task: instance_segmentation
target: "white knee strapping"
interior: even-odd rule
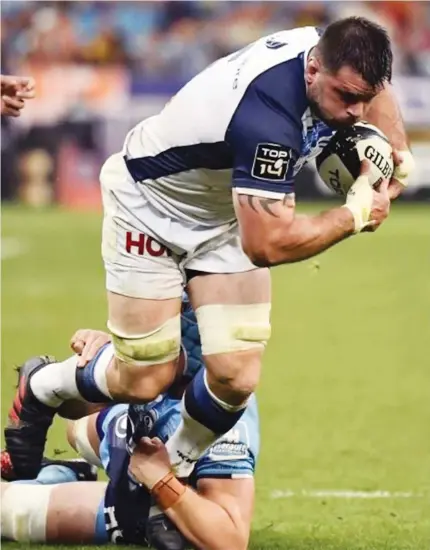
[[[198,323],[201,339],[203,355],[208,355],[247,350],[255,348],[263,348],[270,337],[271,328],[270,323],[271,303],[261,303],[246,305],[207,305],[199,307],[195,311]]]
[[[73,426],[75,443],[76,449],[81,457],[91,464],[97,467],[103,467],[100,459],[97,455],[92,447],[88,437],[88,417],[84,417],[74,422]]]
[[[14,541],[46,542],[46,525],[50,495],[52,490],[56,485],[11,484],[3,494],[1,510],[1,536]]]
[[[132,365],[141,366],[150,366],[167,362],[177,358],[179,356],[181,335],[180,314],[168,320],[162,325],[150,332],[145,334],[135,335],[126,334],[116,329],[108,321],[108,327],[111,333],[116,356],[121,360]]]

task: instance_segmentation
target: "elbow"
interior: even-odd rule
[[[294,252],[293,247],[291,249],[283,242],[274,235],[263,242],[248,241],[242,243],[243,249],[245,253],[254,265],[261,268],[274,266],[283,263],[291,263],[296,261],[293,252]]]
[[[274,239],[268,236],[266,238],[261,235],[251,235],[244,238],[242,236],[242,246],[245,253],[254,265],[261,268],[269,267],[273,266],[275,246]]]
[[[270,259],[270,255],[267,247],[263,247],[243,246],[245,253],[253,264],[258,267],[262,268],[271,266]]]

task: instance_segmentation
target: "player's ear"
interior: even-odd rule
[[[307,60],[305,71],[305,78],[308,85],[313,83],[321,70],[321,64],[319,59],[316,54],[315,55],[312,51]]]

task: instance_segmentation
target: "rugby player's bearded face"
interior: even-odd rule
[[[311,51],[305,71],[305,78],[307,86],[307,95],[312,114],[336,130],[349,126],[363,119],[368,105],[381,89],[372,87],[364,81],[362,77],[349,66],[343,66],[338,72],[334,74],[325,69],[318,57],[313,55]]]

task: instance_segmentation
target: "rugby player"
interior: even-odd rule
[[[1,99],[1,114],[6,116],[19,117],[25,105],[25,101],[35,97],[35,82],[33,78],[28,77],[4,75],[0,75]]]
[[[254,502],[254,471],[259,448],[258,414],[255,398],[251,400],[246,412],[230,432],[215,442],[195,465],[187,487],[173,476],[164,444],[180,422],[180,392],[177,387],[148,405],[115,405],[68,424],[68,441],[88,462],[104,468],[109,478],[109,483],[81,482],[76,484],[77,472],[82,476],[83,465],[65,461],[50,463],[39,472],[37,479],[26,484],[2,484],[2,536],[11,540],[56,543],[131,543],[166,550],[180,550],[192,544],[195,548],[241,550],[247,548]],[[78,331],[79,348],[90,347],[113,359],[113,346],[105,343],[110,337],[97,331]],[[190,360],[182,376],[185,385],[202,366],[201,350],[192,333],[183,339]]]
[[[182,400],[182,419],[167,445],[172,466],[179,477],[187,477],[196,460],[220,435],[229,431],[240,419],[259,380],[262,354],[270,335],[270,307],[271,299],[269,267],[304,260],[363,230],[374,230],[388,217],[390,202],[404,187],[413,164],[397,103],[391,89],[392,54],[390,41],[384,29],[366,19],[354,17],[333,22],[322,34],[313,26],[284,31],[260,39],[241,50],[218,60],[184,86],[159,114],[141,122],[127,134],[122,152],[109,158],[100,172],[104,209],[102,245],[108,300],[108,323],[115,351],[115,361],[79,370],[77,363],[43,364],[21,376],[19,393],[4,436],[16,471],[38,473],[48,428],[62,400],[83,398],[89,401],[150,402],[173,382],[180,353],[180,312],[182,291],[185,283],[197,317],[206,369],[189,384]],[[371,188],[364,168],[343,205],[316,215],[296,215],[294,177],[307,161],[316,157],[335,130],[364,119],[378,126],[390,140],[396,152],[397,165],[392,181],[382,183],[378,193]]]

